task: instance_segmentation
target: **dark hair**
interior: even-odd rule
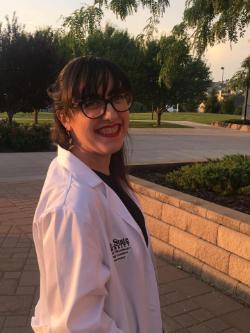
[[[60,72],[54,84],[53,84],[47,89],[48,94],[53,101],[54,121],[54,125],[51,136],[53,141],[65,149],[69,151],[70,144],[66,129],[58,118],[57,113],[60,111],[70,118],[74,110],[73,106],[85,98],[83,97],[97,95],[97,91],[102,90],[103,97],[105,96],[110,78],[112,78],[112,94],[123,92],[128,92],[132,93],[132,89],[129,80],[123,71],[116,65],[108,60],[102,58],[90,56],[83,56],[71,60]],[[117,152],[112,154],[110,164],[110,171],[117,183],[121,186],[126,185],[131,189],[131,187],[127,178],[126,161],[126,156],[124,146]]]

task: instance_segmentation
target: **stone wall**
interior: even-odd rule
[[[131,176],[132,185],[139,198],[143,210],[146,217],[146,222],[150,232],[154,252],[168,261],[198,275],[207,282],[215,285],[229,294],[241,299],[250,305],[250,216],[222,206],[167,188],[152,183],[135,177]]]
[[[245,132],[250,132],[250,125],[239,124],[231,123],[226,123],[222,121],[215,121],[214,123],[213,121],[211,125],[214,127],[220,127],[229,128],[235,130],[239,130]]]

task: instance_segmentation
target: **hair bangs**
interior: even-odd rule
[[[100,58],[89,58],[88,63],[82,63],[77,72],[77,76],[73,81],[74,83],[72,91],[72,102],[76,103],[88,97],[100,95],[102,97],[114,95],[118,93],[125,92],[133,92],[129,81],[120,69],[120,68],[114,65],[108,61]]]

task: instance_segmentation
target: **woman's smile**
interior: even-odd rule
[[[112,137],[112,138],[116,137],[120,134],[121,130],[121,124],[113,124],[115,125],[110,125],[104,126],[96,130],[95,132],[100,135],[106,137]]]

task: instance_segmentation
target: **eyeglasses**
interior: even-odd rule
[[[85,116],[91,119],[95,119],[100,117],[104,115],[107,109],[107,104],[110,103],[114,109],[118,112],[124,112],[128,111],[131,107],[133,102],[133,98],[131,93],[122,93],[113,96],[109,99],[104,99],[100,97],[96,96],[97,97],[90,97],[79,103],[78,104],[81,108],[81,109]]]

